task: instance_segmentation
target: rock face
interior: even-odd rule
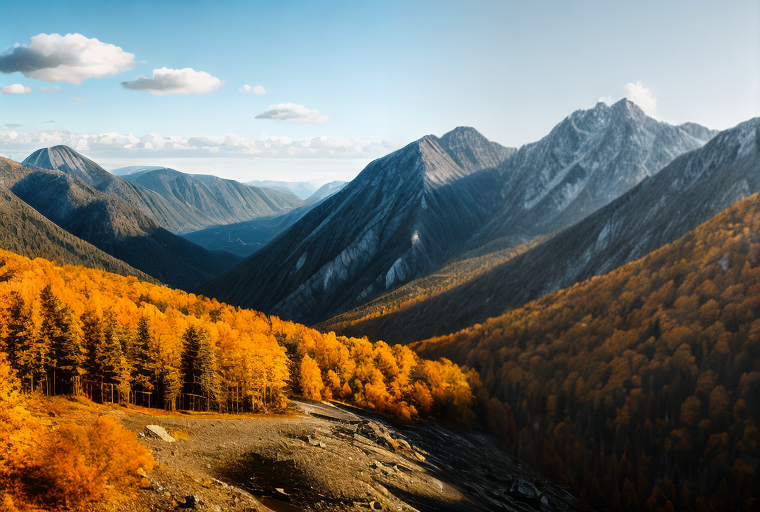
[[[236,263],[238,259],[235,255],[213,253],[175,235],[162,227],[141,197],[155,205],[162,204],[163,198],[150,190],[137,187],[109,173],[93,162],[64,146],[38,151],[24,161],[29,165],[59,166],[62,170],[39,167],[14,173],[6,181],[13,194],[69,233],[88,242],[114,257],[169,285],[187,289],[205,282]]]
[[[354,181],[316,207],[281,236],[237,267],[201,289],[203,293],[234,304],[255,308],[304,322],[312,322],[370,299],[400,284],[434,269],[455,253],[488,218],[496,198],[493,191],[498,189],[498,174],[491,168],[515,151],[489,141],[472,128],[459,128],[441,138],[428,136],[368,165]]]
[[[366,321],[353,327],[375,338],[379,337],[389,342],[408,342],[454,332],[473,324],[501,314],[506,310],[593,276],[606,273],[626,263],[640,258],[658,248],[677,239],[735,202],[760,190],[760,118],[755,118],[717,135],[702,148],[683,155],[659,172],[595,213],[530,251],[507,262],[468,283],[452,289],[443,294],[390,315]]]
[[[499,167],[502,181],[500,205],[492,220],[474,239],[472,245],[489,242],[499,237],[517,237],[523,240],[556,231],[579,221],[632,188],[644,179],[655,174],[681,154],[701,147],[717,133],[692,123],[675,127],[648,117],[632,102],[624,99],[611,106],[600,102],[593,109],[576,111],[561,122],[545,137],[538,142],[526,145]]]

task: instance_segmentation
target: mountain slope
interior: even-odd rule
[[[123,199],[135,206],[145,215],[151,217],[161,226],[175,233],[183,233],[195,231],[217,224],[227,224],[285,212],[303,203],[289,192],[247,187],[239,183],[210,176],[192,176],[169,169],[159,168],[137,168],[123,176],[116,176],[67,146],[56,146],[35,151],[21,163],[26,167],[58,170],[76,178],[97,190]]]
[[[510,154],[509,150],[487,140],[471,128],[460,128],[443,138],[428,136],[368,165],[362,173],[342,190],[321,203],[277,239],[232,270],[201,289],[203,293],[237,305],[252,307],[304,322],[312,322],[349,308],[439,266],[466,241],[488,216],[498,176],[489,166]],[[459,148],[450,155],[444,146],[458,148],[457,144],[467,138],[478,141],[468,153]],[[465,169],[455,162],[454,156],[464,163]]]
[[[535,143],[525,145],[499,168],[502,177],[501,204],[490,223],[473,239],[471,246],[488,243],[499,237],[509,237],[525,240],[537,235],[548,234],[575,223],[621,195],[646,178],[655,174],[681,154],[699,148],[717,133],[695,124],[673,126],[647,117],[633,102],[623,99],[611,106],[600,102],[593,109],[576,111],[561,122],[546,137]]]
[[[127,181],[153,191],[170,201],[178,201],[187,205],[209,226],[242,222],[265,216],[269,216],[284,213],[304,203],[290,192],[244,185],[235,181],[206,175],[190,175],[166,168],[135,171],[122,177]]]
[[[89,242],[105,252],[170,285],[185,288],[196,287],[236,263],[237,259],[234,255],[212,253],[165,230],[149,215],[114,190],[130,191],[121,183],[110,180],[100,172],[102,167],[72,166],[68,160],[65,167],[72,175],[57,170],[17,168],[5,178],[12,193],[47,218],[73,235]],[[82,176],[89,181],[100,185],[103,191],[95,188],[75,176]],[[157,194],[149,193],[161,199]]]
[[[600,504],[599,510],[749,510],[760,481],[755,467],[760,454],[756,423],[760,413],[760,218],[760,193],[738,202],[675,241],[604,276],[590,279],[457,333],[411,345],[425,358],[445,357],[478,370],[486,390],[509,410],[509,427],[517,454]],[[680,175],[666,189],[665,197],[685,199],[686,195],[669,193],[683,188],[710,194],[709,186],[732,178],[757,184],[760,171],[757,158],[760,145],[757,120],[720,135],[703,150],[684,156],[663,172]],[[706,205],[686,204],[681,212],[691,214],[706,209]],[[739,179],[740,167],[754,159],[752,172]]]
[[[348,183],[341,181],[334,181],[326,184],[322,186],[310,195],[305,200],[307,204],[315,203],[324,199],[338,192],[344,188]]]
[[[57,261],[61,264],[80,265],[128,276],[136,276],[143,280],[152,280],[149,276],[142,272],[104,252],[87,242],[69,233],[42,215],[11,192],[6,183],[15,181],[15,175],[21,171],[21,166],[16,162],[0,157],[0,225],[0,248],[31,258],[44,258]]]
[[[532,250],[501,265],[473,280],[447,292],[388,316],[370,319],[351,326],[372,338],[380,337],[391,342],[408,342],[448,333],[501,314],[506,310],[595,275],[603,274],[636,259],[674,240],[740,199],[760,190],[760,119],[753,119],[718,135],[702,148],[679,157],[664,169],[605,207]]]

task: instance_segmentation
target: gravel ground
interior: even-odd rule
[[[120,418],[125,427],[137,433],[142,443],[152,451],[158,465],[149,475],[151,483],[125,501],[109,506],[93,506],[94,511],[161,511],[182,509],[286,512],[299,511],[389,510],[394,511],[487,511],[491,510],[544,511],[584,510],[567,491],[550,483],[509,454],[499,442],[486,433],[460,431],[432,422],[421,422],[408,426],[393,425],[378,416],[360,410],[316,402],[294,401],[289,413],[277,415],[160,414],[155,411],[137,408],[109,407],[102,411]],[[176,438],[176,442],[166,442],[147,433],[146,425],[159,425]]]

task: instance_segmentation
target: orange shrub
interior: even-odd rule
[[[41,454],[35,478],[42,487],[46,488],[45,501],[76,509],[83,508],[91,501],[105,497],[107,485],[119,484],[120,489],[138,481],[137,471],[141,467],[147,471],[152,470],[154,463],[153,457],[146,448],[139,444],[134,434],[124,429],[118,420],[109,416],[100,416],[94,424],[84,427],[72,424],[64,426],[57,432],[57,436]]]

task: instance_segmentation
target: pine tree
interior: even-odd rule
[[[46,362],[46,370],[52,378],[53,392],[71,392],[74,378],[79,376],[82,372],[82,364],[84,356],[79,334],[73,322],[71,311],[67,306],[62,304],[52,292],[50,285],[46,285],[40,293],[41,320],[40,333],[40,340],[48,348],[49,356]]]
[[[28,352],[33,343],[34,331],[31,308],[26,306],[25,302],[20,293],[16,291],[12,291],[9,295],[9,304],[6,309],[7,313],[7,318],[6,333],[2,340],[3,343],[2,350],[6,352],[8,361],[13,368],[18,371],[21,377],[21,370],[20,361],[25,353]],[[24,373],[28,373],[28,369],[25,369]]]
[[[154,389],[155,364],[150,357],[150,351],[153,341],[149,329],[147,317],[141,316],[138,322],[137,329],[130,348],[129,355],[129,362],[132,368],[131,379],[134,385],[141,391],[149,391]]]
[[[207,409],[211,403],[217,401],[221,391],[215,354],[208,331],[203,328],[192,325],[187,328],[183,336],[184,345],[181,360],[181,369],[183,388],[183,393],[206,397]]]

